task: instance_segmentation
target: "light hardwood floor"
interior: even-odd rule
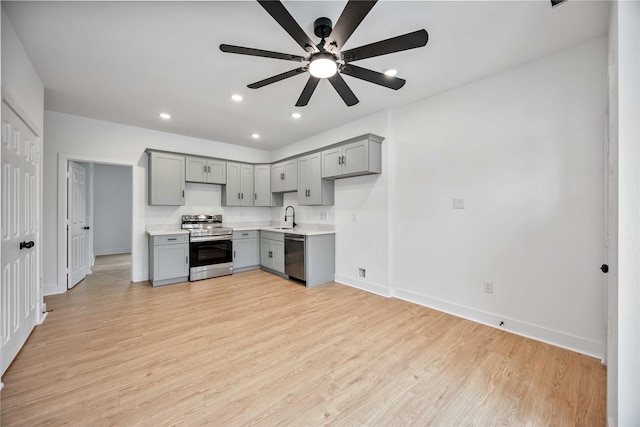
[[[102,257],[93,274],[68,293],[45,298],[52,311],[43,325],[38,326],[3,378],[5,386],[1,393],[1,426],[106,425],[292,425],[401,425],[457,426],[462,425],[605,426],[605,369],[598,360],[395,299],[388,299],[334,283],[310,289],[258,270],[211,280],[153,288],[147,283],[129,283],[130,266],[121,256]]]

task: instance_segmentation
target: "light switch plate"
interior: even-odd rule
[[[465,208],[464,203],[464,199],[460,198],[453,198],[453,209],[463,209]]]

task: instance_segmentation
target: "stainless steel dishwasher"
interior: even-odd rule
[[[285,234],[284,242],[285,244],[285,274],[298,280],[305,281],[305,237],[303,236],[291,234]]]

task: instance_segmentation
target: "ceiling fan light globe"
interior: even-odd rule
[[[337,64],[334,59],[330,59],[325,57],[320,57],[313,60],[309,65],[309,70],[311,75],[317,78],[327,78],[332,76],[336,74],[337,70]]]

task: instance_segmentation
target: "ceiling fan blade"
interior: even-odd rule
[[[365,17],[377,2],[377,0],[369,1],[360,1],[350,0],[345,7],[338,20],[326,41],[325,49],[335,53],[339,52],[357,27],[358,27]]]
[[[258,2],[278,23],[306,52],[314,53],[319,51],[315,44],[294,19],[280,1],[276,0],[258,0]]]
[[[258,49],[230,45],[224,44],[220,44],[220,50],[224,52],[238,54],[278,59],[295,61],[300,62],[307,59],[301,56]]]
[[[301,107],[307,105],[320,80],[320,79],[313,76],[310,76],[298,100],[295,105],[297,107]]]
[[[329,81],[341,97],[347,106],[352,106],[358,103],[359,101],[355,95],[348,86],[340,74],[341,73],[337,73],[328,78]]]
[[[426,30],[422,29],[417,31],[359,47],[342,52],[342,59],[348,62],[360,60],[373,57],[425,46],[428,41],[428,34]]]
[[[282,80],[288,78],[295,76],[304,72],[306,72],[306,68],[301,67],[296,69],[285,72],[257,82],[248,85],[249,88],[253,89],[257,89],[262,87]]]
[[[388,76],[384,74],[350,64],[347,64],[342,68],[341,73],[347,75],[392,89],[397,90],[404,86],[406,80],[395,77]]]

